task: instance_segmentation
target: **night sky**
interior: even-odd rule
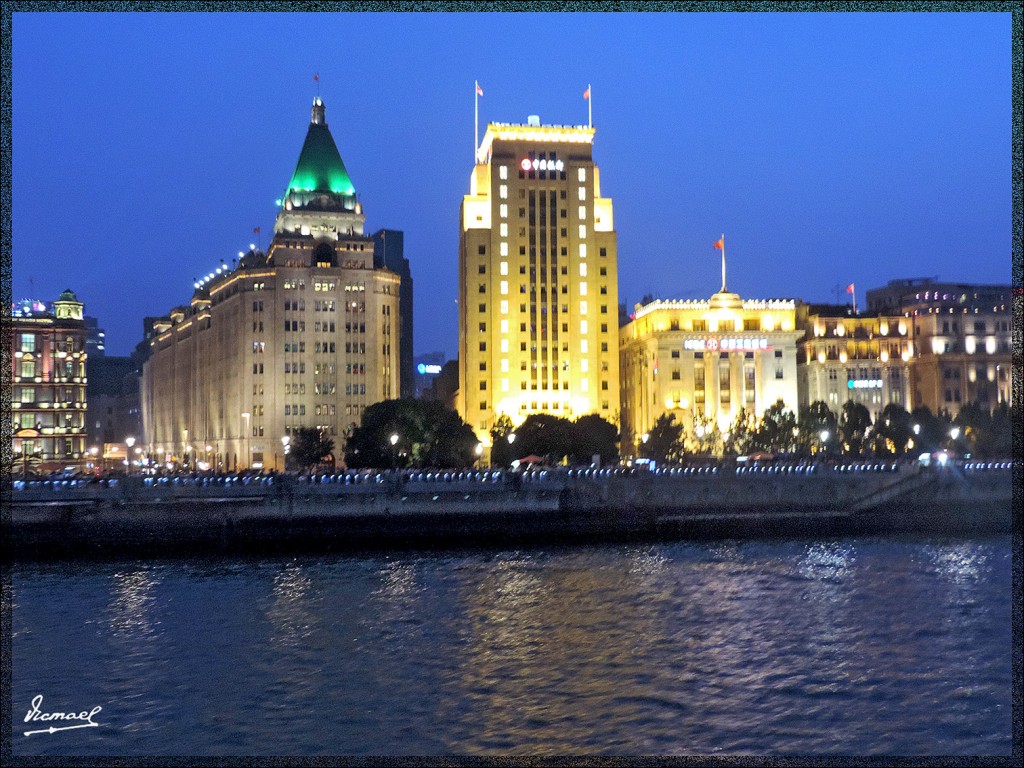
[[[193,280],[247,248],[258,225],[267,247],[279,198],[291,176],[309,123],[317,71],[327,121],[363,204],[368,234],[382,227],[402,229],[415,283],[415,353],[457,351],[457,251],[460,202],[468,191],[472,160],[474,79],[481,83],[480,136],[488,121],[520,122],[537,113],[545,124],[586,124],[585,89],[591,83],[602,194],[612,198],[619,243],[619,299],[631,306],[647,293],[668,298],[707,298],[720,287],[720,261],[711,244],[725,232],[730,288],[746,298],[788,297],[834,302],[853,281],[862,306],[866,290],[902,276],[969,282],[1011,282],[1011,17],[1009,13],[829,14],[82,14],[18,13],[13,25],[13,297],[52,300],[71,287],[107,332],[108,354],[127,354],[141,338],[143,318],[189,302]]]

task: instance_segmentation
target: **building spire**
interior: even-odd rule
[[[313,101],[311,121],[314,124],[326,126],[325,113],[325,108],[321,99],[318,95]]]

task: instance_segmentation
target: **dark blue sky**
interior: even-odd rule
[[[51,299],[70,286],[107,331],[109,352],[125,355],[141,337],[143,316],[162,315],[191,298],[192,280],[248,246],[255,225],[270,239],[277,199],[291,176],[308,125],[317,71],[330,127],[365,208],[368,233],[382,227],[402,229],[416,285],[415,352],[456,351],[458,207],[468,189],[473,147],[473,81],[481,81],[481,136],[487,121],[524,122],[529,113],[555,124],[586,123],[585,87],[593,84],[595,149],[604,195],[613,199],[619,239],[619,299],[633,305],[645,292],[672,298],[707,297],[720,287],[720,263],[711,243],[725,232],[731,289],[748,298],[790,297],[831,302],[836,286],[856,282],[860,304],[865,290],[897,277],[937,276],[948,281],[1011,282],[1011,14],[824,14],[17,14],[13,25],[13,296]]]

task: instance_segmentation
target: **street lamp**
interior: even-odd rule
[[[392,447],[392,468],[395,469],[397,468],[397,451],[396,447],[399,440],[399,436],[397,433],[393,433],[389,439],[390,444]]]
[[[131,475],[132,474],[131,467],[131,461],[130,450],[135,444],[136,438],[132,436],[128,436],[125,440],[126,445],[129,450],[126,453],[126,458],[125,462],[128,467],[128,474]]]
[[[953,441],[957,440],[960,434],[960,427],[953,427],[950,431],[950,437]]]
[[[290,436],[286,435],[281,438],[283,450],[283,469],[286,470],[287,468],[287,457],[290,451]]]
[[[508,434],[507,439],[507,440],[510,445],[514,443],[516,438],[516,433],[513,432]]]

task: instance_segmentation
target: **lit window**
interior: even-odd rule
[[[507,199],[508,195],[507,185],[502,184],[499,188],[499,197],[503,199]]]
[[[582,201],[586,199],[586,189],[582,186],[578,188],[578,199]]]
[[[586,313],[587,315],[587,302],[585,301],[581,301],[580,304],[580,313],[585,315]]]
[[[578,168],[578,181],[583,182],[586,180],[586,168]]]
[[[579,243],[579,258],[584,259],[587,257],[587,245],[584,243]]]
[[[587,233],[587,230],[585,225],[581,224],[580,226],[579,224],[579,237],[581,238],[585,238]]]
[[[587,283],[582,281],[579,285],[579,287],[580,295],[584,295],[583,296],[587,295]]]
[[[500,310],[501,314],[508,314],[509,309],[509,305],[507,300],[502,300],[500,304]]]
[[[504,257],[508,257],[508,246],[507,242],[501,242],[499,246],[499,250],[500,256]]]
[[[504,262],[500,262],[499,268],[500,274],[504,276],[508,274],[508,263],[503,261]]]
[[[586,263],[580,263],[579,268],[579,273],[581,277],[587,277],[587,267]]]
[[[581,372],[588,372],[589,362],[586,358],[582,358],[580,362],[581,369],[580,367]]]
[[[505,392],[509,392],[509,380],[506,378],[501,378],[501,391]]]
[[[583,353],[587,353],[588,351],[588,342],[586,339],[582,339],[584,340],[581,340],[581,352]]]
[[[505,296],[508,292],[508,282],[504,280],[500,282],[500,293]]]
[[[35,334],[21,334],[21,342],[20,351],[25,352],[35,352]]]
[[[588,322],[585,320],[580,320],[580,334],[588,334]]]
[[[508,226],[506,222],[502,222],[499,228],[501,237],[508,237]]]
[[[502,353],[507,353],[509,348],[507,339],[502,339],[501,341],[500,348]]]
[[[501,361],[501,372],[508,372],[509,368],[509,362],[507,358],[503,358]]]
[[[507,218],[508,212],[508,208],[507,204],[502,203],[499,208],[500,216],[503,218]]]
[[[582,380],[581,378],[581,391],[585,392],[588,391],[589,387],[589,382],[587,378],[583,378]]]
[[[578,215],[581,220],[585,220],[586,216],[587,210],[585,206],[581,205],[578,209]]]
[[[508,178],[508,166],[502,165],[499,168],[499,178],[503,180]]]
[[[507,319],[502,319],[500,322],[500,329],[501,333],[508,333],[509,328]]]

